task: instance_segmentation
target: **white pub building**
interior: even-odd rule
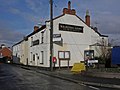
[[[92,28],[90,25],[90,16],[88,11],[86,12],[85,21],[76,15],[76,11],[73,9],[71,9],[71,3],[69,0],[68,4],[68,8],[64,8],[63,10],[63,14],[53,19],[53,58],[56,59],[54,63],[55,67],[64,67],[73,66],[74,63],[78,63],[85,60],[88,55],[90,59],[94,59],[94,57],[102,55],[100,54],[102,53],[98,52],[98,51],[102,45],[101,46],[101,41],[105,42],[106,46],[108,45],[108,37],[99,33],[96,28]],[[50,67],[50,21],[46,21],[44,26],[39,27],[35,26],[33,32],[27,36],[22,40],[14,45],[13,46],[13,62],[18,63],[25,64],[23,65],[28,65],[44,67]]]

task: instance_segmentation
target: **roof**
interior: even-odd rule
[[[25,40],[22,40],[20,41],[12,46],[12,47],[17,45],[24,41]]]
[[[103,45],[99,43],[95,43],[91,45],[89,46],[103,46]]]
[[[11,48],[6,47],[5,47],[1,49],[0,52],[5,51],[3,50],[7,50],[11,52],[13,51],[10,49]]]
[[[26,39],[29,39],[27,38],[33,35],[46,28],[46,25],[44,25],[36,31],[34,31],[25,37],[24,39],[17,43],[12,46],[14,46],[18,44],[19,44]],[[82,20],[79,16],[75,15],[75,16],[85,24],[99,35],[99,36],[104,37],[108,37],[108,36],[100,34],[100,32],[99,32],[96,30],[95,30],[86,24],[84,20]],[[54,18],[52,19],[55,20],[65,15],[66,14],[63,14],[58,16]],[[50,20],[46,21],[44,22],[50,22]]]
[[[65,15],[66,14],[63,14],[58,16],[54,18],[53,19],[53,20],[57,19]],[[50,20],[46,20],[48,21],[44,21],[46,22],[50,22]]]
[[[17,43],[12,46],[12,47],[17,45],[24,41],[25,40],[29,39],[27,38],[33,35],[42,30],[46,28],[46,25],[42,25],[44,26],[40,26],[42,27],[40,28],[36,31],[34,31],[25,37],[23,38],[25,39],[23,39]]]
[[[97,34],[99,34],[99,36],[103,37],[107,37],[109,36],[105,35],[100,34],[101,33],[93,29]]]
[[[87,25],[84,20],[79,17],[80,16],[74,15],[79,19],[90,28],[98,34],[99,36],[104,37],[108,37],[108,36],[100,34],[101,33],[97,31]],[[55,20],[65,15],[66,14],[63,14],[58,16],[54,18],[52,19]],[[50,20],[49,20],[45,22],[50,22]]]
[[[42,27],[40,28],[36,31],[34,31],[30,34],[25,37],[29,37],[33,35],[42,30],[46,28],[46,25],[42,25],[44,26],[40,26]]]

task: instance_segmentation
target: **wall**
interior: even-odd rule
[[[82,20],[75,15],[72,15],[66,14],[58,18],[54,19],[53,24],[53,34],[61,34],[62,42],[54,43],[53,46],[53,53],[54,51],[53,57],[54,55],[57,59],[56,67],[57,66],[58,68],[59,64],[58,55],[58,51],[70,51],[70,66],[73,66],[73,64],[82,61],[84,61],[84,50],[88,50],[91,49],[95,50],[95,55],[99,55],[95,49],[96,48],[90,48],[90,45],[92,45],[96,43],[102,39],[102,37],[100,37],[98,33],[97,33],[92,29],[85,24]],[[24,41],[13,47],[13,56],[17,57],[15,61],[19,61],[20,59],[20,62],[26,65],[27,63],[27,57],[28,59],[28,65],[37,66],[45,67],[49,67],[50,61],[50,21],[46,22],[46,28],[28,37],[28,41]],[[72,25],[81,26],[83,27],[83,33],[72,32],[64,31],[60,31],[59,28],[59,23]],[[67,61],[62,61],[61,64],[61,66],[67,66]],[[39,44],[35,45],[33,45],[30,43],[38,40],[39,42]],[[42,32],[44,32],[43,43],[41,42],[42,36]],[[108,39],[109,38],[105,38],[106,42]]]
[[[12,48],[13,52],[12,56],[13,54],[13,63],[17,63],[20,64],[20,61],[21,55],[20,51],[21,47],[20,49],[21,43],[20,43],[16,45],[15,44]]]
[[[58,44],[55,44],[54,42],[54,56],[57,57],[57,61],[56,66],[59,66],[58,53],[58,51],[70,51],[71,55],[70,62],[70,66],[71,66],[75,63],[77,62],[84,61],[84,50],[90,49],[89,45],[91,45],[97,43],[97,41],[101,39],[99,35],[92,29],[89,27],[82,21],[76,16],[74,15],[65,14],[64,16],[58,18],[53,21],[54,24],[53,28],[54,26],[53,33],[56,34],[61,34],[61,36],[63,40],[62,44],[63,42],[63,45],[62,46]],[[59,31],[59,23],[73,25],[79,26],[83,26],[84,27],[83,29],[83,33],[70,32],[66,31]],[[65,66],[67,65],[67,61],[62,61],[61,64],[62,62],[61,66]],[[48,21],[47,26],[49,26],[49,22]],[[96,54],[96,51],[95,52]]]
[[[0,50],[0,54],[4,57],[10,57],[8,58],[12,59],[12,52],[9,48],[5,47],[4,47]]]
[[[48,58],[49,59],[48,54],[49,50],[48,47],[49,45],[47,40],[49,39],[45,28],[44,30],[40,31],[37,33],[36,33],[28,38],[29,43],[28,46],[30,48],[29,55],[29,59],[28,57],[29,63],[29,65],[36,66],[50,67],[49,66],[49,62]],[[33,41],[39,40],[39,44],[37,45],[31,45],[31,41],[32,43],[31,39],[32,37]],[[42,37],[42,33],[40,32],[44,32],[43,42],[42,44],[42,39],[41,41]],[[43,56],[42,54],[43,52]]]

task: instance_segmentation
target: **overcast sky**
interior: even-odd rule
[[[27,35],[33,31],[33,27],[39,23],[41,24],[45,24],[44,22],[49,19],[49,0],[0,0],[0,44],[4,43],[5,44],[9,46],[11,46],[22,39],[25,35]],[[86,10],[88,9],[90,12],[91,20],[91,24],[92,26],[96,26],[99,28],[99,32],[102,34],[108,35],[110,37],[108,38],[113,38],[116,43],[119,44],[120,44],[119,40],[120,36],[120,0],[70,0],[72,4],[72,8],[76,10],[78,16],[84,20]],[[67,7],[67,4],[69,0],[53,0],[54,2],[54,17],[61,15],[62,13],[63,8]]]

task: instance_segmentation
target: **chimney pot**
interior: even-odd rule
[[[1,48],[4,48],[5,46],[5,44],[3,44],[2,43]]]
[[[35,32],[40,28],[38,26],[34,26],[34,32]]]
[[[72,8],[71,13],[72,15],[76,15],[76,11],[73,9]]]
[[[71,9],[71,2],[69,0],[68,4],[68,8],[64,8],[63,10],[63,14],[77,15],[76,14],[76,13],[75,9]]]

